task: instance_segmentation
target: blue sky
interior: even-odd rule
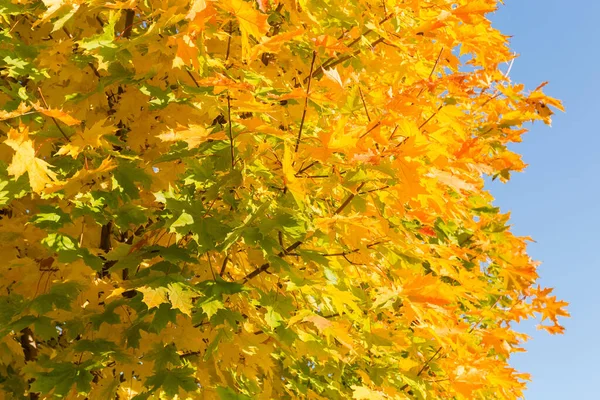
[[[528,247],[532,257],[543,262],[539,270],[541,285],[553,287],[558,297],[571,303],[569,308],[572,318],[564,320],[566,331],[565,336],[551,336],[534,328],[534,323],[525,323],[520,327],[534,338],[526,345],[527,353],[516,354],[512,363],[517,369],[529,372],[534,376],[525,397],[529,400],[589,400],[600,399],[597,385],[600,380],[600,303],[600,185],[598,178],[600,167],[600,97],[600,0],[506,0],[506,4],[490,17],[495,26],[507,35],[512,35],[511,46],[520,56],[515,62],[510,74],[512,81],[524,83],[530,91],[543,81],[550,81],[544,92],[563,101],[567,111],[554,115],[552,129],[540,124],[534,126],[524,138],[524,142],[513,147],[530,166],[524,173],[515,174],[508,184],[495,182],[489,186],[502,210],[512,212],[513,231],[517,234],[531,236],[537,241]]]

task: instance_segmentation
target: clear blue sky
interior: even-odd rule
[[[529,246],[532,257],[543,262],[539,270],[542,285],[553,287],[559,298],[569,301],[572,318],[564,320],[567,333],[563,336],[551,336],[534,328],[529,322],[521,327],[534,338],[527,345],[527,353],[517,354],[512,364],[519,369],[530,372],[534,377],[525,396],[526,400],[595,400],[600,399],[600,314],[600,184],[598,177],[600,165],[600,0],[507,0],[491,18],[495,26],[505,34],[512,35],[511,46],[520,56],[515,62],[510,75],[513,81],[524,83],[530,91],[543,81],[550,81],[545,93],[562,100],[568,111],[554,115],[552,128],[537,124],[525,135],[524,142],[512,147],[522,154],[529,167],[524,173],[516,174],[508,184],[494,183],[489,186],[502,210],[512,212],[513,231],[517,234],[531,236],[537,241]]]

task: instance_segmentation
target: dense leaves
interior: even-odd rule
[[[521,396],[528,376],[512,369],[507,361],[527,337],[513,330],[515,322],[540,314],[543,329],[561,334],[558,317],[566,315],[565,304],[537,285],[536,263],[527,256],[525,238],[511,234],[508,214],[502,214],[484,188],[484,177],[505,180],[526,166],[507,146],[520,140],[527,121],[550,123],[551,107],[561,109],[560,102],[542,94],[542,85],[529,93],[507,77],[513,56],[504,35],[492,28],[485,14],[495,11],[497,0],[346,0],[133,0],[109,2],[94,0],[5,0],[0,6],[0,96],[3,144],[0,148],[0,254],[0,398],[146,399],[151,398],[261,399],[282,398],[343,399],[514,399]]]

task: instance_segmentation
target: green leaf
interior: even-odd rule
[[[184,212],[179,215],[179,216],[171,225],[170,227],[171,231],[176,231],[176,227],[177,228],[188,226],[194,224],[194,218],[189,214]]]
[[[239,393],[237,393],[232,389],[228,387],[217,387],[216,390],[220,400],[251,400],[251,398],[243,394]]]
[[[218,250],[224,252],[233,244],[239,239],[243,232],[245,228],[249,226],[260,216],[265,212],[270,205],[272,201],[266,201],[258,207],[246,217],[243,223],[228,234],[224,241],[217,247]]]
[[[267,323],[271,328],[275,328],[281,325],[281,323],[283,320],[280,314],[274,310],[272,306],[267,306],[267,312],[265,315],[265,320]]]
[[[43,394],[47,394],[53,391],[55,397],[63,397],[67,395],[74,384],[76,386],[78,393],[82,393],[87,394],[91,388],[91,383],[93,376],[87,369],[69,362],[63,362],[52,364],[51,371],[34,374],[35,379],[31,385],[31,392],[39,392]]]
[[[132,162],[124,162],[113,172],[113,180],[115,188],[125,195],[125,198],[132,199],[139,199],[139,187],[148,188],[152,181],[151,177],[145,173],[142,169],[138,167]]]
[[[120,15],[116,11],[111,11],[108,22],[104,25],[103,29],[103,33],[98,35],[88,37],[78,43],[80,47],[88,51],[90,51],[102,47],[111,47],[113,48],[117,46],[113,42],[115,38],[115,26],[119,19]]]
[[[207,347],[203,359],[205,361],[209,360],[210,358],[218,348],[221,341],[225,335],[225,331],[221,329],[213,340]]]
[[[153,348],[153,349],[148,355],[148,359],[154,361],[154,370],[155,372],[163,370],[168,368],[171,366],[180,366],[182,363],[180,355],[177,352],[176,346],[172,344],[164,345],[161,343],[157,343]]]
[[[33,329],[36,337],[44,341],[47,341],[53,338],[57,338],[59,334],[57,329],[57,325],[51,318],[44,316],[39,316],[36,320],[33,325]]]
[[[207,301],[200,303],[200,306],[203,312],[206,313],[209,319],[214,315],[220,310],[225,308],[223,302],[220,300],[209,300],[211,301]]]
[[[65,282],[53,285],[47,294],[43,294],[34,299],[31,304],[31,308],[41,314],[47,313],[51,311],[55,308],[69,311],[71,308],[71,304],[77,297],[82,287],[76,282],[70,281],[72,282]]]
[[[138,348],[141,339],[141,335],[140,330],[149,331],[150,329],[150,324],[141,320],[137,320],[130,326],[126,329],[124,335],[126,342],[128,348]]]
[[[57,233],[49,233],[47,237],[42,240],[42,244],[46,245],[49,249],[53,250],[58,253],[63,252],[75,252],[78,248],[77,242],[69,236],[63,234]]]
[[[39,212],[32,217],[32,222],[37,226],[42,229],[49,229],[54,230],[58,229],[62,227],[67,223],[72,223],[70,216],[61,209],[56,207],[45,205],[38,206],[41,212]]]
[[[166,327],[169,322],[176,324],[177,311],[171,308],[170,304],[161,304],[156,310],[152,321],[150,326],[153,332],[159,333]]]
[[[130,205],[126,205],[119,208],[116,214],[115,222],[117,226],[122,227],[126,229],[131,225],[138,225],[143,224],[148,222],[148,217],[146,213],[146,208],[140,206]]]
[[[172,398],[179,393],[179,388],[180,388],[188,392],[194,392],[198,390],[198,387],[193,376],[195,370],[190,367],[182,367],[180,368],[176,368],[161,371],[149,377],[148,378],[145,383],[147,386],[151,386],[153,391],[160,389],[164,391],[166,395]]]
[[[99,356],[102,360],[111,357],[119,361],[124,361],[128,359],[125,353],[121,351],[120,346],[113,342],[103,339],[93,339],[95,340],[79,339],[73,347],[73,351],[78,352],[89,352],[96,356]]]

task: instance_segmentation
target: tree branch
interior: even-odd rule
[[[356,195],[356,193],[351,193],[346,199],[334,213],[336,215],[341,213],[345,208],[352,200]],[[365,184],[365,182],[362,182],[356,190],[357,194],[360,190]]]
[[[317,54],[316,51],[313,51],[313,55],[311,63],[310,72],[308,77],[308,81],[305,100],[304,107],[299,130],[296,142],[295,149],[295,153],[297,153],[299,148],[300,141],[307,111],[309,93],[312,80],[313,69]]]
[[[234,169],[235,161],[234,144],[234,140],[232,134],[232,128],[231,111],[230,96],[228,93],[227,98],[228,112],[229,134],[230,145],[231,163],[231,167],[232,171]]]
[[[432,360],[437,356],[442,349],[441,345],[434,354],[427,360],[419,371],[418,370],[417,377],[418,377],[424,372],[429,365]],[[410,386],[408,384],[404,384],[400,389],[400,391],[402,391],[406,389],[406,388]]]
[[[223,263],[219,274],[222,278],[224,274],[226,269],[227,264],[229,260],[229,256],[226,256],[223,262]]]
[[[126,9],[125,22],[125,27],[122,33],[121,37],[128,38],[131,36],[135,12],[133,9],[128,9],[127,11]]]
[[[363,94],[362,90],[359,84],[359,91],[362,102],[365,112],[365,113],[367,117],[369,122],[371,121],[371,120],[367,107]]]
[[[270,267],[270,263],[265,263],[248,274],[243,278],[243,283],[245,283],[251,279],[262,273],[267,271]],[[283,257],[287,255],[303,243],[301,241],[297,241],[291,245],[283,251],[277,254],[279,257]]]
[[[330,57],[317,68],[312,77],[313,78],[323,73],[325,69],[330,68],[340,63],[336,62],[336,57]],[[372,29],[366,29],[362,34],[347,45],[346,47],[351,47],[355,44],[359,42],[361,38],[367,35],[372,32]],[[385,17],[378,22],[381,24],[392,18],[394,14],[390,13]],[[358,54],[361,50],[356,50],[352,55],[352,56]],[[347,56],[342,62],[351,57],[351,56]],[[305,81],[309,78],[305,78]],[[384,38],[379,38],[382,40]],[[370,45],[373,46],[373,44]]]
[[[225,61],[227,61],[230,55],[231,42],[231,38],[233,31],[232,25],[232,21],[230,21],[229,24],[229,28],[228,37],[226,54]]]

